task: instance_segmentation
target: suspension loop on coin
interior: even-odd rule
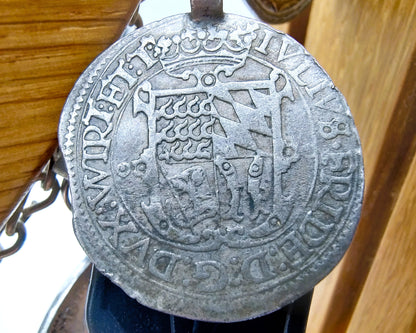
[[[191,18],[196,21],[200,21],[206,19],[220,19],[224,16],[223,9],[223,0],[191,0]]]
[[[120,37],[121,38],[125,36],[143,26],[143,22],[141,17],[139,13],[140,6],[143,0],[139,0],[133,13],[129,21],[125,27]]]

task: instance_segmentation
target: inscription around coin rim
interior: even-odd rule
[[[163,236],[163,222],[161,226],[159,240],[155,240],[144,231],[146,227],[138,224],[135,210],[126,206],[126,199],[110,200],[104,205],[98,207],[110,193],[115,198],[111,184],[105,182],[113,176],[114,170],[95,170],[89,162],[99,159],[105,163],[111,160],[111,138],[126,107],[121,100],[120,77],[128,88],[132,88],[142,73],[133,76],[124,58],[116,64],[113,60],[120,54],[126,54],[136,38],[141,38],[142,46],[144,38],[152,38],[152,29],[160,28],[163,24],[193,26],[185,14],[152,24],[121,40],[95,60],[76,84],[64,108],[59,131],[59,139],[69,170],[74,207],[74,227],[81,244],[97,267],[130,295],[145,305],[167,312],[187,317],[213,321],[236,321],[250,318],[273,311],[306,292],[333,268],[347,248],[359,217],[363,186],[361,152],[357,135],[347,105],[326,74],[306,51],[289,37],[271,30],[260,23],[230,15],[218,26],[230,28],[234,22],[243,22],[233,25],[240,35],[234,36],[236,43],[231,46],[242,51],[250,43],[250,51],[266,58],[272,39],[281,38],[275,61],[285,61],[299,58],[290,67],[291,80],[303,91],[295,93],[299,99],[308,97],[312,102],[311,108],[320,109],[320,117],[312,131],[321,143],[318,164],[323,167],[317,171],[317,181],[324,185],[314,191],[315,198],[321,196],[322,201],[313,203],[303,222],[303,233],[292,231],[265,250],[264,246],[254,253],[244,250],[241,255],[229,255],[221,245],[223,258],[228,258],[228,262],[221,262],[202,252],[197,259],[185,254],[191,237],[184,240],[172,232]],[[306,244],[304,239],[312,228],[321,228],[323,233],[331,231],[314,214],[330,210],[329,200],[350,200],[347,206],[337,210],[332,207],[335,221],[343,225],[333,237],[334,241],[321,248],[315,258],[282,282],[273,283],[273,277],[296,266],[297,258],[308,252],[312,242],[322,242],[315,233]],[[154,66],[155,56],[161,56],[171,42],[165,38],[158,41],[147,39],[151,49],[138,48],[135,53],[141,60],[141,66]],[[294,262],[283,263],[278,267],[271,267],[272,257],[284,251]],[[124,252],[114,251],[120,245],[120,236],[130,233],[142,236],[124,245]],[[166,180],[181,182],[201,173],[200,169],[185,170],[181,179],[171,178]],[[184,81],[197,74],[167,67],[171,75],[177,75]],[[189,274],[188,278],[183,278],[179,288],[172,272],[180,268]],[[120,176],[131,168],[131,164],[123,162],[115,166]],[[218,228],[216,236],[205,235],[223,241],[230,230]],[[94,177],[82,176],[78,166],[81,161],[86,169],[93,170]],[[182,241],[184,248],[176,254],[169,239]],[[238,278],[234,279],[229,275],[237,265],[242,270]],[[305,73],[312,69],[318,80],[311,83]],[[218,78],[206,75],[203,82],[208,86]],[[135,172],[140,175],[142,160],[135,160]],[[237,283],[231,296],[226,288],[231,282]],[[218,283],[199,283],[214,277]],[[354,145],[345,151],[342,147],[343,142]],[[141,91],[145,96],[149,91],[144,84]],[[349,211],[346,218],[341,217],[342,209]],[[90,197],[83,199],[81,192],[89,192]],[[78,138],[82,126],[84,140]],[[345,178],[345,172],[349,167],[352,171]],[[128,253],[133,250],[140,252],[134,256]],[[107,234],[108,240],[103,242],[103,232]],[[332,140],[341,135],[346,140]],[[136,261],[137,266],[132,267],[131,258]],[[131,95],[125,95],[125,101],[132,99]],[[237,63],[229,75],[239,68]],[[144,96],[138,103],[148,102]],[[202,34],[200,40],[207,41]],[[274,220],[275,227],[280,220]],[[332,142],[325,145],[321,142]],[[93,104],[97,100],[102,103]]]

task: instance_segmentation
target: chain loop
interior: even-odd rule
[[[42,201],[32,203],[29,207],[22,209],[21,221],[26,222],[29,217],[33,214],[47,207],[53,203],[56,199],[58,194],[59,194],[60,188],[59,182],[57,180],[55,175],[53,174],[50,179],[41,180],[42,188],[46,191],[50,190],[51,192],[47,198]],[[45,184],[48,186],[43,186]]]
[[[67,179],[63,179],[61,186],[61,193],[65,203],[69,210],[72,211],[72,204],[70,200],[70,191],[69,182]]]
[[[22,246],[26,238],[26,229],[24,225],[24,223],[19,221],[16,225],[15,228],[15,232],[18,236],[16,242],[10,247],[6,249],[1,249],[0,252],[0,260],[13,254],[17,252]]]
[[[17,233],[17,240],[12,246],[6,249],[0,249],[0,259],[11,255],[17,252],[22,246],[26,237],[26,230],[24,223],[35,213],[51,205],[56,199],[61,189],[65,200],[65,203],[70,205],[68,197],[68,188],[69,188],[67,180],[64,180],[61,187],[56,177],[58,167],[55,165],[62,156],[57,150],[45,166],[42,171],[22,197],[12,212],[5,220],[0,223],[0,237],[4,230],[7,236],[12,236]],[[38,181],[44,191],[50,191],[50,192],[47,198],[39,202],[33,202],[27,206],[27,200],[34,186]]]

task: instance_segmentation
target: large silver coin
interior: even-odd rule
[[[216,20],[196,22],[187,15],[178,15],[144,27],[120,40],[97,58],[76,83],[63,110],[59,132],[60,145],[67,163],[74,209],[74,228],[79,241],[97,268],[132,297],[151,308],[177,315],[201,320],[227,322],[252,318],[275,310],[307,292],[335,266],[349,245],[359,218],[363,191],[363,170],[360,142],[347,104],[326,73],[303,47],[291,38],[259,22],[232,15]]]

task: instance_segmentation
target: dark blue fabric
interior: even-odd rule
[[[251,333],[255,332],[268,333],[300,333],[305,331],[306,324],[312,295],[312,291],[285,307],[268,315],[246,321],[234,323],[216,323],[196,321],[170,315],[153,310],[140,304],[135,300],[129,297],[119,288],[95,269],[93,270],[87,304],[86,320],[90,333],[211,333]]]

